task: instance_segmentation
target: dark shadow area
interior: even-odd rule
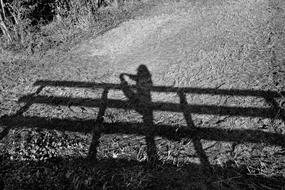
[[[202,139],[209,140],[228,142],[236,142],[243,143],[247,142],[252,143],[265,143],[270,145],[285,146],[285,135],[270,132],[266,132],[258,130],[232,129],[226,129],[206,127],[200,128],[189,128],[185,126],[183,128],[179,125],[161,125],[153,125],[153,136],[159,136],[167,138],[170,140],[178,140],[182,138],[192,138],[195,136]],[[44,128],[53,130],[77,132],[87,133],[92,131],[95,125],[101,133],[108,134],[129,134],[146,135],[146,131],[143,123],[121,122],[105,123],[101,123],[101,126],[96,126],[96,121],[92,120],[61,119],[57,118],[52,118],[25,116],[17,116],[12,119],[8,117],[1,119],[1,124],[11,128],[19,128],[23,127],[28,128]]]
[[[34,180],[27,182],[23,181],[17,189],[29,189],[33,184],[33,189],[37,189],[46,188],[46,184],[36,183],[37,179],[44,178],[50,175],[55,169],[59,172],[72,170],[73,172],[67,179],[64,173],[53,177],[54,183],[49,184],[49,189],[58,189],[58,181],[64,182],[65,188],[60,189],[74,189],[70,187],[77,186],[77,189],[103,189],[107,183],[109,189],[136,189],[134,187],[138,186],[138,189],[221,189],[253,189],[259,190],[266,189],[282,189],[285,185],[285,178],[278,176],[265,177],[261,175],[249,175],[246,166],[234,167],[230,165],[223,167],[216,165],[212,165],[212,175],[216,178],[209,183],[204,182],[208,180],[208,176],[204,174],[204,168],[197,164],[189,164],[178,167],[171,164],[156,162],[156,166],[150,166],[148,162],[140,162],[132,160],[122,159],[104,159],[94,162],[89,159],[85,159],[81,158],[72,160],[60,158],[56,158],[46,161],[41,161],[37,162],[29,161],[6,161],[11,163],[7,166],[12,171],[16,171],[21,167],[22,172],[29,171],[29,175],[33,176]],[[84,180],[89,177],[93,179],[88,185],[84,184]],[[42,170],[38,171],[33,169],[39,166],[42,168],[50,168],[50,170]],[[130,180],[135,178],[140,176],[140,184],[136,181]],[[86,171],[87,176],[82,176],[82,171]],[[4,171],[7,168],[0,168]],[[5,158],[1,160],[5,163]]]
[[[70,81],[37,81],[34,85],[39,87],[35,93],[20,97],[19,102],[27,103],[17,113],[11,116],[3,116],[0,120],[0,124],[6,127],[4,131],[0,134],[0,140],[7,134],[11,128],[16,128],[25,127],[32,128],[36,127],[41,128],[54,129],[62,131],[87,132],[92,133],[93,139],[89,150],[88,161],[95,161],[100,138],[101,134],[135,134],[145,136],[147,146],[148,164],[152,163],[151,167],[157,167],[159,161],[155,144],[154,137],[159,136],[178,141],[182,138],[188,138],[192,140],[196,152],[200,160],[201,165],[191,165],[194,172],[196,167],[200,167],[204,177],[204,184],[211,184],[213,181],[211,177],[215,171],[225,172],[228,168],[222,168],[211,165],[206,154],[203,149],[201,139],[228,142],[247,143],[263,143],[285,147],[285,135],[257,130],[229,129],[212,128],[209,126],[198,127],[194,124],[191,114],[208,114],[210,115],[269,118],[274,119],[278,118],[285,122],[285,112],[274,99],[280,98],[280,93],[272,91],[249,90],[229,89],[195,88],[184,88],[161,86],[153,86],[150,72],[145,65],[140,65],[136,75],[128,74],[124,73],[120,75],[121,84],[97,83]],[[25,116],[21,115],[33,104],[40,104],[68,106],[95,107],[100,108],[96,120],[81,120]],[[251,107],[224,106],[193,104],[188,104],[186,94],[202,94],[232,96],[250,96],[262,98],[271,106],[267,108]],[[46,86],[53,87],[88,88],[93,89],[99,88],[104,90],[100,98],[75,98],[56,96],[50,96],[38,95]],[[107,108],[115,108],[129,110],[133,110],[142,115],[143,123],[127,122],[116,122],[110,123],[104,122],[104,116]],[[182,113],[188,126],[162,125],[156,125],[153,121],[153,111],[159,111],[178,112]],[[177,93],[180,103],[162,102],[153,102],[151,98],[151,92]],[[108,92],[115,89],[122,91],[129,100],[120,100],[108,98]],[[257,180],[275,180],[274,177],[266,179],[262,177],[255,176]],[[135,82],[135,85],[129,85],[127,79]],[[119,160],[114,163],[122,164],[127,161]],[[134,163],[137,164],[145,164],[141,163]]]

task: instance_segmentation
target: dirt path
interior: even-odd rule
[[[276,48],[280,52],[282,45],[278,39],[278,32],[283,29],[273,25],[281,17],[283,12],[278,11],[275,4],[267,0],[230,1],[189,1],[172,2],[164,1],[159,3],[151,9],[129,21],[125,22],[94,39],[83,43],[64,56],[59,55],[55,63],[51,64],[48,72],[44,71],[39,79],[47,80],[99,82],[120,84],[120,73],[130,73],[135,74],[139,65],[144,64],[152,74],[152,81],[155,86],[174,87],[209,88],[218,89],[259,90],[278,90],[274,84],[272,73],[272,59],[277,66],[281,58],[276,58]],[[264,99],[248,96],[242,97],[225,95],[221,96],[210,94],[187,94],[187,101],[192,104],[223,106],[256,107],[266,108],[269,106]],[[199,114],[192,117],[196,123],[213,123],[217,122],[227,128],[242,128],[253,129],[258,127],[257,122],[261,122],[259,118],[238,118],[234,117]],[[72,112],[64,107],[56,109],[40,106],[27,111],[27,114],[49,116],[94,118],[97,111],[87,108],[89,115],[77,108]],[[42,93],[47,96],[84,97],[100,97],[101,90],[94,91],[71,88],[47,88]],[[167,123],[171,121],[176,123],[185,124],[183,116],[179,113],[166,113],[162,111],[155,113],[154,120],[160,123]],[[163,101],[176,103],[180,101],[177,93],[163,93],[155,92],[151,94],[154,101]],[[117,113],[119,118],[125,117],[132,120],[138,119],[139,115],[132,113],[128,115],[110,109],[112,114]],[[123,93],[119,91],[109,91],[108,98],[126,99]],[[32,92],[31,88],[26,87],[23,93]],[[278,41],[279,49],[275,46]],[[266,126],[270,127],[265,119]]]
[[[272,49],[277,39],[272,39],[272,22],[275,12],[268,0],[252,1],[214,1],[190,2],[184,1],[172,3],[162,2],[146,14],[124,23],[100,36],[81,45],[72,51],[70,55],[52,69],[51,78],[61,80],[90,81],[120,84],[119,76],[122,73],[135,73],[140,64],[145,64],[152,74],[152,80],[155,85],[178,87],[192,87],[203,88],[276,90],[272,76]],[[205,97],[200,96],[192,96],[191,102],[224,105],[265,106],[265,102],[259,99],[232,97]],[[178,101],[175,94],[154,94],[153,98],[157,100]],[[114,94],[114,97],[123,98],[122,96]]]
[[[270,44],[266,44],[271,33],[268,23],[272,19],[272,15],[266,10],[269,6],[267,1],[249,1],[249,3],[228,1],[214,3],[206,1],[202,3],[164,3],[147,15],[126,22],[114,29],[80,47],[74,51],[74,58],[67,59],[64,63],[70,70],[62,67],[74,77],[85,77],[92,80],[103,78],[104,82],[119,82],[118,77],[121,72],[134,73],[140,64],[145,64],[153,74],[153,82],[158,85],[177,86],[208,87],[237,88],[250,89],[254,88],[259,89],[265,84],[259,81],[270,81],[266,71],[270,72],[270,65],[267,60],[270,56],[268,51]],[[83,70],[74,76],[73,70]],[[63,72],[59,69],[58,73]]]

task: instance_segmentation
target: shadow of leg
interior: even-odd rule
[[[154,133],[153,116],[152,110],[148,108],[143,115],[143,120],[145,128],[147,134],[145,138],[146,138],[147,150],[148,160],[150,164],[154,164],[154,163],[158,162],[157,150],[154,137]]]

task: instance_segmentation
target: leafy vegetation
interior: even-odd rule
[[[0,43],[2,47],[11,50],[28,50],[31,54],[35,51],[44,50],[44,51],[59,44],[63,43],[75,35],[93,26],[104,19],[108,19],[109,15],[115,14],[110,12],[108,14],[102,13],[101,9],[113,7],[118,11],[122,4],[119,0],[113,0],[109,1],[99,0],[95,1],[91,0],[83,0],[85,1],[77,0],[51,0],[47,1],[43,0],[25,0],[21,1],[15,0],[0,0]]]

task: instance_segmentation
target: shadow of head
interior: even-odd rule
[[[151,77],[151,74],[147,67],[144,65],[140,65],[137,70],[137,82],[136,80],[138,90],[139,92],[144,94],[145,93],[151,90],[151,88],[153,85]],[[141,91],[145,91],[144,93],[142,92]]]
[[[147,67],[146,66],[142,64],[142,65],[139,66],[137,70],[137,74],[138,78],[144,78],[151,79],[151,74]]]

